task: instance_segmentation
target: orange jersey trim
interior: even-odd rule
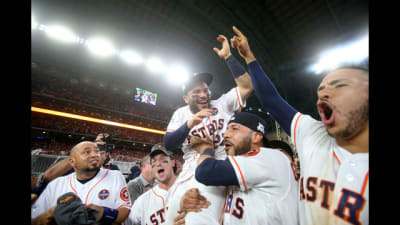
[[[303,114],[299,114],[295,122],[294,129],[294,135],[293,133],[294,143],[297,150],[296,136],[296,133],[298,122],[300,118],[302,115]]]
[[[108,168],[105,174],[97,183],[93,185],[91,189],[89,191],[86,197],[84,205],[88,204],[87,203],[87,201],[91,191],[93,190],[95,186],[101,182],[107,175],[109,171],[109,168]]]
[[[152,190],[153,194],[162,199],[164,212],[166,213],[165,204],[164,198],[156,193],[154,190],[154,188],[152,188]]]
[[[235,157],[231,156],[232,159],[236,165],[238,169],[243,183],[245,190],[246,192],[247,190],[247,186],[245,182],[243,174],[237,162],[234,158]]]
[[[366,176],[365,176],[361,192],[362,197],[363,196],[369,179],[369,170],[366,174]]]
[[[239,104],[240,107],[242,108],[243,107],[241,102],[242,102],[239,96],[238,89],[238,87],[236,87],[235,90]]]
[[[72,185],[72,174],[70,177],[70,183],[69,181],[71,189],[73,190],[76,196],[78,196],[78,194],[76,190]]]
[[[249,152],[242,155],[241,156],[245,157],[254,156],[258,154],[259,152],[260,154],[260,149],[258,148],[259,149],[255,149]]]
[[[341,162],[335,152],[333,150],[333,154],[337,161],[338,161],[339,165],[341,165]]]

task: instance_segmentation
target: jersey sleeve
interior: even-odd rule
[[[280,152],[276,150],[256,150],[246,156],[230,156],[228,157],[235,171],[238,182],[241,190],[244,191],[260,186],[274,186],[280,182],[281,178],[289,176],[290,167],[290,163],[288,159]]]
[[[52,191],[52,187],[53,183],[51,181],[44,190],[39,196],[31,208],[31,218],[33,219],[40,215],[44,212],[52,207],[54,206],[52,205],[51,204],[50,197],[53,195],[51,189]]]
[[[313,148],[307,147],[307,143],[310,142],[314,144],[320,141],[320,139],[326,135],[326,130],[322,122],[316,120],[310,116],[297,112],[292,121],[291,127],[291,131],[292,135],[291,138],[296,150],[299,155],[305,154],[306,152],[311,150]]]
[[[234,112],[242,108],[246,107],[246,100],[244,103],[240,94],[239,87],[234,87],[236,88],[233,88],[229,91],[216,100],[217,102],[217,104],[221,105],[223,109],[229,112]]]
[[[181,125],[182,127],[183,122],[185,122],[184,118],[182,114],[182,108],[178,108],[173,114],[169,123],[167,127],[167,132],[172,132],[179,128]]]
[[[142,221],[144,206],[143,202],[144,203],[143,199],[145,195],[141,195],[133,204],[129,215],[127,223],[133,225],[141,225],[142,223]]]
[[[122,207],[130,209],[131,207],[130,195],[129,194],[126,183],[125,178],[122,174],[122,173],[116,170],[115,171],[113,174],[109,174],[116,177],[116,183],[115,181],[116,188],[115,190],[119,193],[115,200],[115,209],[121,208]]]

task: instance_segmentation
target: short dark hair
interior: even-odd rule
[[[334,71],[342,69],[351,69],[360,70],[364,72],[365,74],[369,75],[369,69],[366,67],[356,64],[344,64],[342,65],[341,65],[333,69],[329,70],[325,73],[323,77],[328,74]]]

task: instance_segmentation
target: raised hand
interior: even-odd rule
[[[210,138],[210,137],[201,138],[197,136],[192,136],[194,137],[191,137],[190,141],[192,148],[196,150],[198,153],[202,154],[205,150],[209,148],[214,149],[213,142]]]
[[[208,109],[203,109],[192,116],[192,118],[188,120],[187,125],[189,129],[193,128],[195,126],[200,123],[205,117],[211,116],[212,112],[212,109],[206,108]]]
[[[233,29],[236,34],[235,36],[234,36],[230,39],[232,48],[237,48],[239,53],[246,61],[248,63],[255,60],[255,58],[253,54],[250,49],[247,38],[241,31],[234,26],[233,25]]]
[[[218,41],[222,43],[222,47],[223,48],[219,49],[215,47],[213,49],[219,56],[220,58],[227,59],[231,54],[229,45],[228,40],[225,36],[220,34],[217,38]]]
[[[190,189],[182,196],[180,204],[182,210],[186,212],[200,212],[202,208],[208,208],[211,204],[204,196],[200,195],[199,191],[197,188],[194,188]]]

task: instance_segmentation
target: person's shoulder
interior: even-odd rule
[[[183,106],[182,106],[176,109],[174,113],[174,114],[179,113],[185,113],[190,112],[189,105],[185,105]]]
[[[58,177],[53,180],[49,182],[48,186],[52,186],[63,185],[68,182],[71,177],[72,176],[76,173],[74,172],[72,173],[70,173],[70,174]]]
[[[139,184],[140,183],[141,183],[140,177],[142,176],[140,175],[135,178],[129,181],[127,185],[130,186],[135,186]]]

